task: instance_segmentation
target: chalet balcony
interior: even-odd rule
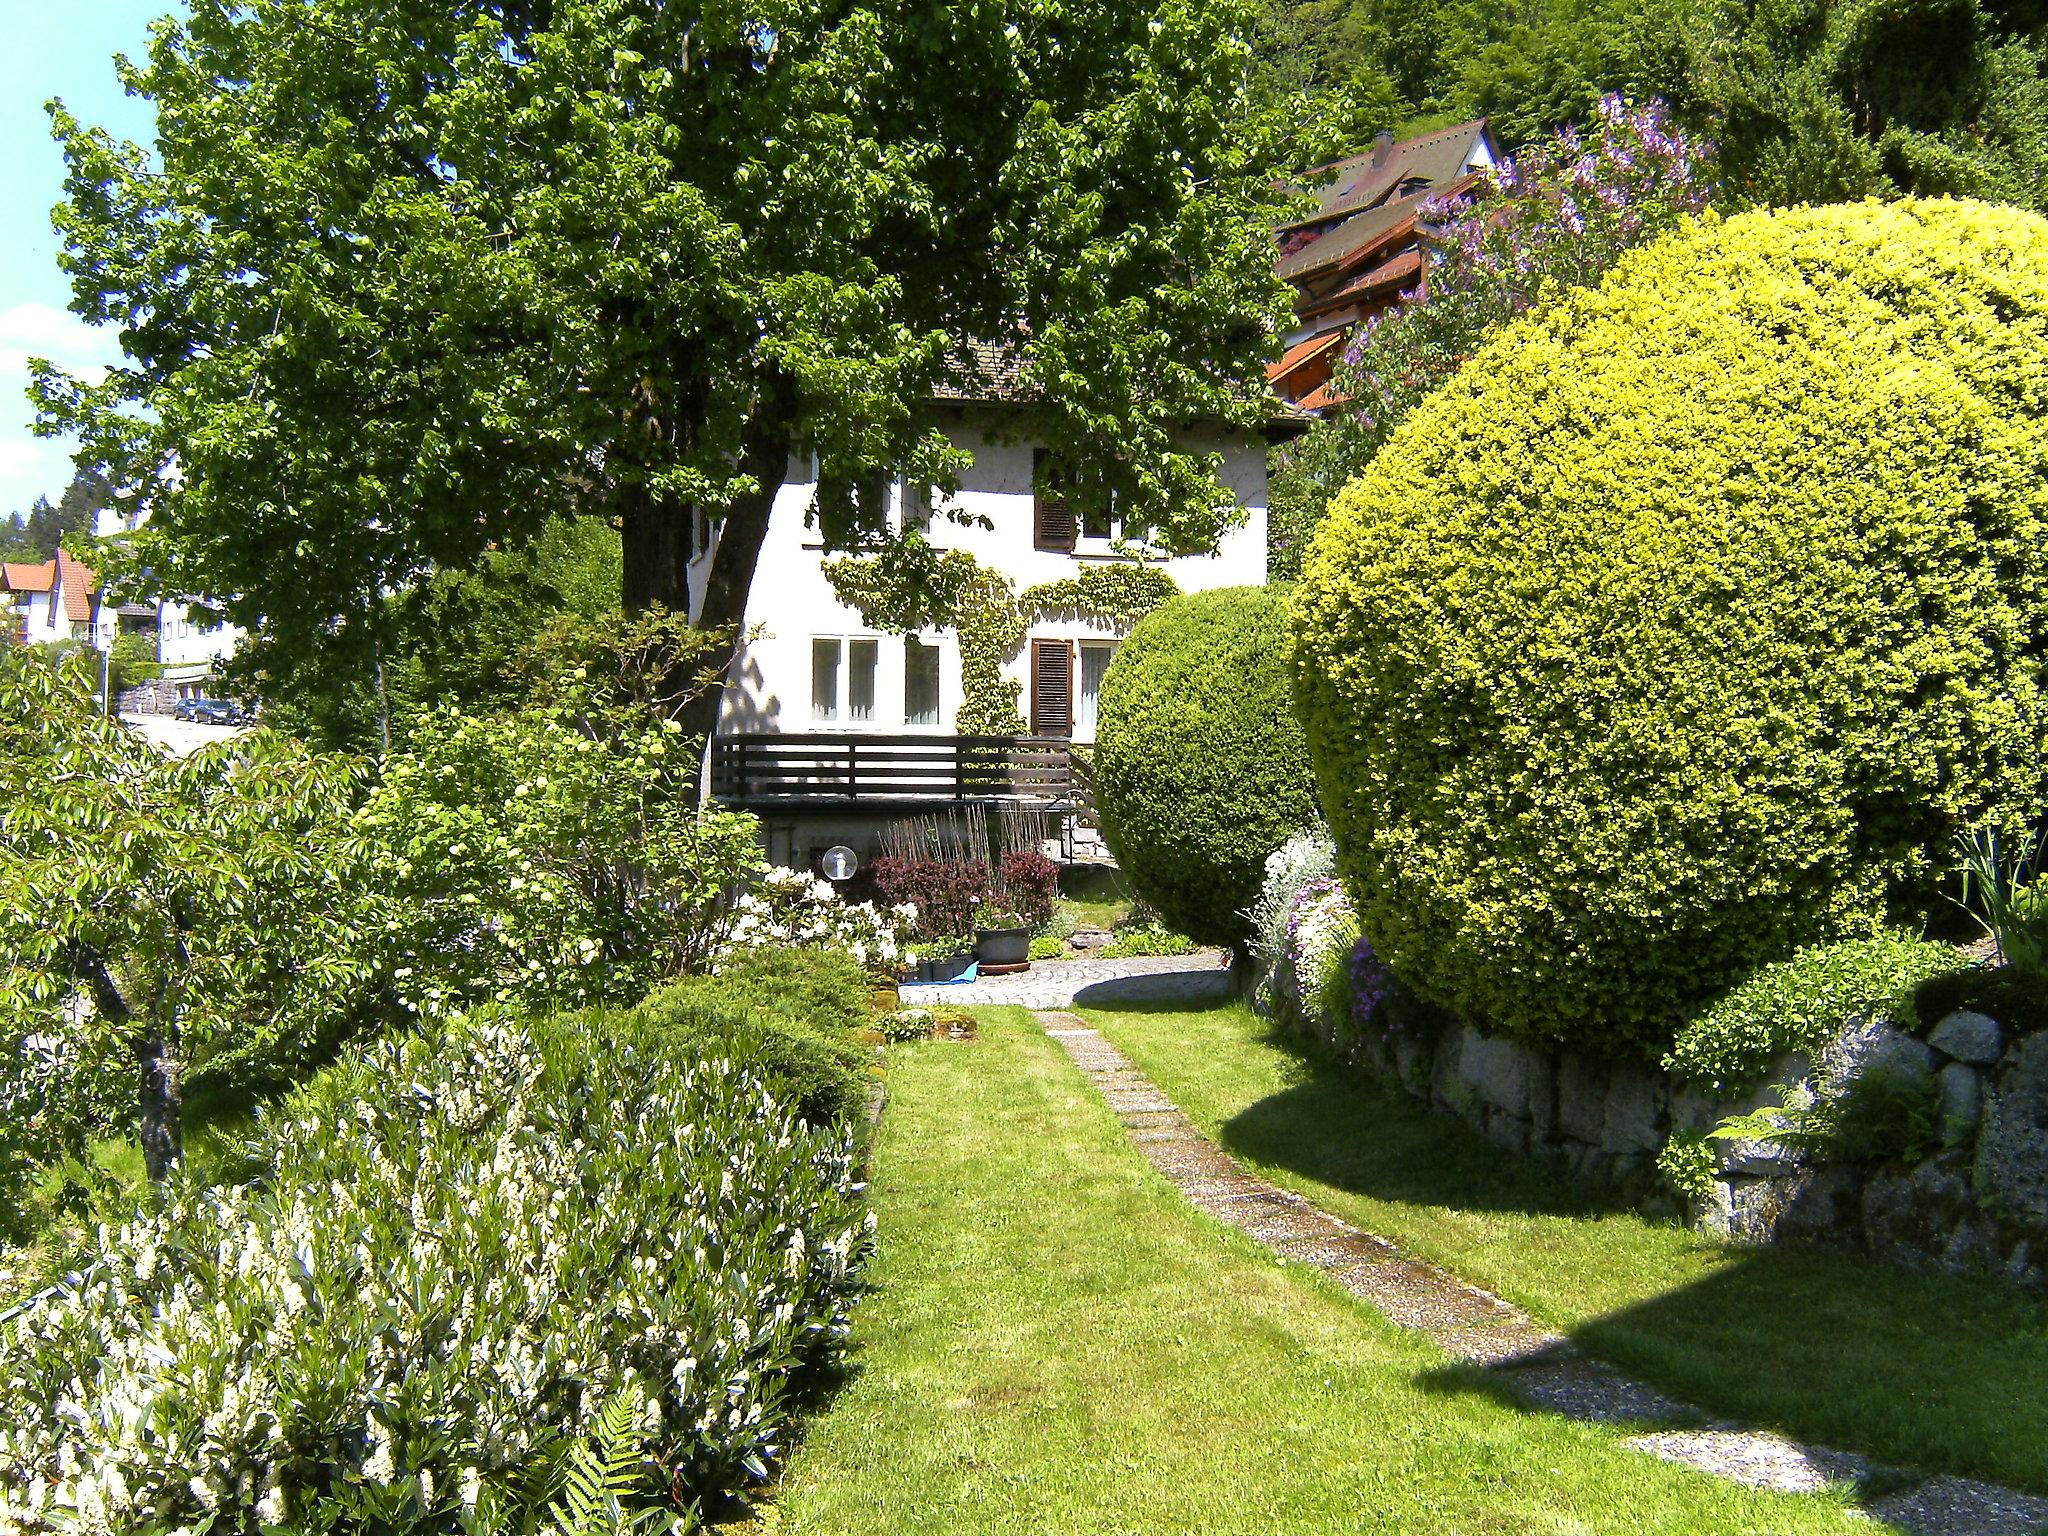
[[[1069,739],[1051,736],[868,735],[744,733],[714,737],[711,752],[711,795],[724,805],[758,812],[914,814],[952,804],[1067,812],[1081,806]]]

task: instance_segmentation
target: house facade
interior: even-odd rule
[[[997,678],[1012,685],[1026,732],[1020,737],[962,736],[956,729],[981,669],[968,664],[957,624],[903,635],[872,625],[834,587],[814,519],[819,487],[814,464],[794,460],[775,500],[745,618],[746,634],[727,677],[718,732],[711,746],[711,792],[762,815],[771,857],[801,865],[834,840],[871,853],[880,824],[949,804],[1026,805],[1069,814],[1082,793],[1071,775],[1071,748],[1094,740],[1103,678],[1129,626],[1083,605],[1022,602],[1030,592],[1139,563],[1183,593],[1264,582],[1267,439],[1259,432],[1212,427],[1190,430],[1183,446],[1219,456],[1222,478],[1244,511],[1211,554],[1133,557],[1130,545],[1143,531],[1122,527],[1113,509],[1080,513],[1061,493],[1043,443],[1032,441],[1019,408],[994,401],[941,406],[944,430],[974,457],[952,498],[931,506],[921,490],[898,483],[886,490],[891,529],[919,526],[935,546],[967,552],[1020,599],[1022,645],[995,660]],[[702,547],[692,570],[692,592],[701,592],[713,549]],[[963,512],[986,526],[951,520],[948,510]]]
[[[960,634],[953,626],[902,636],[871,627],[836,591],[825,571],[825,551],[811,520],[819,490],[813,465],[795,461],[774,505],[747,609],[747,637],[729,674],[721,714],[720,733],[951,735],[965,697]],[[892,528],[920,525],[935,546],[966,551],[1022,593],[1086,570],[1130,562],[1115,546],[1125,531],[1114,518],[1076,519],[1047,488],[1043,446],[1013,436],[1000,406],[959,410],[947,430],[975,458],[953,499],[930,509],[901,482],[887,490]],[[1024,647],[1001,661],[1001,676],[1015,684],[1029,734],[1092,742],[1102,678],[1124,628],[1102,616],[1069,611],[1028,619]],[[1224,479],[1246,513],[1212,554],[1145,560],[1183,592],[1263,582],[1266,527],[1266,443],[1254,433],[1191,433],[1188,447],[1221,455]],[[986,528],[961,524],[944,515],[951,507],[988,522]],[[692,572],[692,590],[701,590],[709,551]]]
[[[1421,281],[1425,246],[1430,237],[1429,204],[1476,188],[1501,159],[1484,118],[1396,143],[1383,132],[1370,150],[1308,173],[1319,186],[1317,209],[1278,231],[1277,271],[1295,290],[1296,321],[1282,357],[1268,369],[1269,381],[1280,398],[1313,412],[1333,403],[1330,378],[1355,327],[1389,307]]]

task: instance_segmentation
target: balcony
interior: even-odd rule
[[[746,733],[714,737],[711,754],[711,795],[728,806],[762,812],[870,812],[878,814],[913,814],[951,804],[1067,811],[1079,808],[1081,800],[1068,739],[1046,736],[847,735]]]

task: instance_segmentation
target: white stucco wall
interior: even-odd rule
[[[937,725],[905,724],[905,640],[864,626],[858,613],[840,603],[821,569],[825,555],[805,516],[816,498],[811,465],[797,462],[777,497],[749,601],[747,624],[760,632],[747,643],[729,678],[720,728],[725,731],[891,734],[950,733],[962,698],[958,636],[950,627],[919,636],[940,649],[940,715]],[[971,551],[980,562],[1007,575],[1019,591],[1112,559],[1106,544],[1072,554],[1035,549],[1031,443],[992,441],[984,421],[964,413],[953,435],[976,456],[951,504],[991,520],[990,530],[965,526],[937,514],[928,527],[933,543]],[[1225,534],[1215,554],[1158,562],[1183,592],[1264,582],[1266,540],[1266,449],[1261,439],[1219,431],[1190,437],[1188,447],[1224,454],[1224,479],[1246,510],[1245,522]],[[812,711],[812,640],[834,637],[877,640],[880,648],[872,719],[817,721]],[[1114,628],[1089,621],[1051,620],[1030,626],[1030,638],[1115,640]],[[1020,707],[1029,717],[1029,641],[1004,670],[1020,684]],[[692,591],[701,590],[705,561],[692,570]]]

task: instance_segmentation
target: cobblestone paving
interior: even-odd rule
[[[1077,1016],[1039,1003],[1038,1021],[1104,1094],[1140,1152],[1194,1204],[1285,1257],[1318,1268],[1402,1326],[1420,1331],[1457,1360],[1483,1369],[1488,1380],[1536,1408],[1588,1422],[1628,1425],[1643,1430],[1624,1442],[1653,1456],[1755,1487],[1791,1493],[1869,1486],[1886,1490],[1863,1506],[1867,1514],[1913,1536],[2031,1536],[2048,1531],[2048,1501],[1993,1484],[1948,1477],[1925,1479],[1840,1452],[1708,1417],[1602,1362],[1585,1357],[1570,1341],[1543,1328],[1510,1304],[1373,1234],[1355,1229],[1298,1195],[1256,1178],[1207,1137],[1107,1039]],[[1146,972],[1143,976],[1166,979],[1174,973]]]
[[[905,984],[898,989],[904,1006],[1021,1006],[1038,1010],[1067,1008],[1076,1005],[1110,1007],[1142,1002],[1193,1001],[1230,995],[1232,975],[1219,951],[1202,951],[1189,956],[1038,961],[1026,972],[952,984]]]

